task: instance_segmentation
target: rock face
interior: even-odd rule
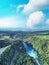
[[[22,41],[18,40],[14,42],[9,49],[6,50],[1,56],[0,61],[0,65],[34,65],[34,62],[32,58],[26,55],[25,51],[26,51],[24,48],[23,44],[22,43],[21,45]]]

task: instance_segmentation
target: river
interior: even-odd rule
[[[38,54],[37,53],[31,46],[27,45],[27,42],[23,42],[24,47],[26,50],[26,54],[30,56],[31,57],[33,57],[35,61],[37,64],[37,65],[41,65],[39,61],[38,60]]]

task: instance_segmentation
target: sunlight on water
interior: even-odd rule
[[[38,56],[37,57],[37,52],[33,51],[35,50],[31,50],[26,53],[32,57],[37,58]]]

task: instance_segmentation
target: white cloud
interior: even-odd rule
[[[21,24],[17,21],[19,20],[16,20],[16,17],[6,17],[4,18],[0,18],[0,28],[8,28],[9,27],[14,28],[19,26],[17,25]]]
[[[23,14],[24,13],[28,13],[36,11],[41,9],[48,8],[49,8],[49,0],[29,0],[29,3],[24,6]]]
[[[36,11],[38,12],[35,12],[31,14],[30,15],[28,19],[26,24],[28,28],[33,28],[38,24],[44,19],[44,13],[40,11]]]
[[[49,24],[49,19],[47,19],[46,24]]]
[[[17,12],[19,12],[21,8],[25,7],[25,4],[21,5],[19,5],[16,9]]]

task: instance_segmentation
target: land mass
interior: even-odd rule
[[[27,41],[29,45],[30,44],[38,53],[38,58],[39,56],[38,60],[39,59],[41,63],[41,65],[49,65],[49,31],[37,31],[33,32],[19,31],[0,31],[0,48],[7,47],[5,46],[11,45],[11,47],[7,49],[1,54],[0,59],[0,64],[3,65],[11,65],[9,64],[16,65],[36,65],[33,58],[29,56],[25,53],[25,50],[22,44],[19,43],[23,43],[20,41]],[[12,61],[12,59],[13,59],[13,60]]]

